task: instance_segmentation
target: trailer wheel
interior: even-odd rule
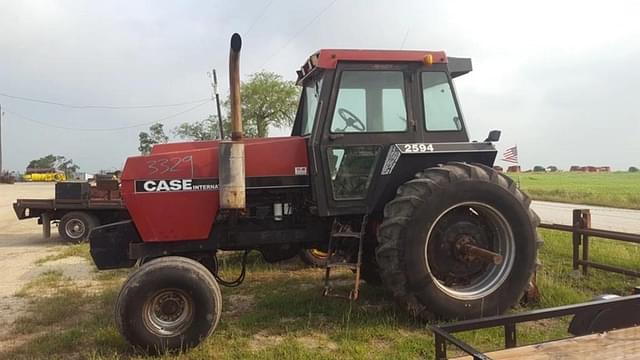
[[[91,230],[99,225],[99,220],[94,216],[84,212],[74,211],[66,214],[61,218],[58,230],[60,235],[65,241],[72,242],[80,242],[86,240]]]
[[[396,300],[414,315],[428,317],[431,313],[444,318],[471,318],[500,314],[516,303],[521,296],[534,270],[536,262],[538,216],[529,208],[530,199],[520,191],[512,180],[484,165],[460,163],[450,163],[425,170],[398,188],[397,196],[385,206],[383,222],[379,229],[376,256],[385,286],[391,290]]]
[[[155,353],[192,348],[214,332],[221,316],[222,300],[220,289],[214,277],[203,265],[192,259],[173,256],[168,256],[153,260],[143,265],[131,274],[123,286],[116,302],[115,318],[118,329],[125,339],[135,347],[144,351]]]
[[[324,250],[316,248],[312,249],[302,249],[300,252],[300,259],[306,264],[315,267],[325,267],[328,260],[329,254]]]

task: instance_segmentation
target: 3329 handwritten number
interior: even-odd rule
[[[162,159],[154,160],[147,161],[147,166],[149,171],[149,175],[160,175],[168,173],[173,173],[178,172],[181,165],[189,164],[190,169],[193,165],[192,155],[187,156]]]

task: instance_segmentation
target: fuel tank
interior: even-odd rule
[[[218,177],[218,159],[219,141],[197,141],[154,145],[150,156],[136,156],[128,158],[124,167],[121,180],[121,191],[123,200],[142,239],[146,242],[158,242],[207,239],[219,210]],[[303,137],[277,137],[276,138],[244,139],[246,162],[246,180],[247,190],[260,189],[309,186],[307,148]]]

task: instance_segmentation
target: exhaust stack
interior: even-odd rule
[[[220,208],[232,210],[242,210],[246,208],[245,187],[245,167],[242,119],[241,110],[240,79],[239,59],[242,42],[240,35],[235,32],[231,37],[229,61],[230,103],[232,132],[231,137],[231,141],[221,141],[219,149],[219,186]]]

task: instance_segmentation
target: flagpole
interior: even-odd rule
[[[518,174],[517,179],[517,188],[520,189],[521,187],[520,177],[520,173],[522,172],[522,168],[519,163],[519,157],[520,159],[519,152],[518,153],[518,166],[519,166],[521,171]],[[517,144],[515,144],[516,150],[518,149]]]

